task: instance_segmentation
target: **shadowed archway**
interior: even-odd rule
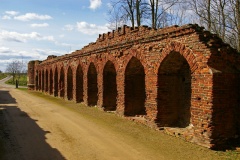
[[[88,83],[88,105],[91,106],[97,105],[98,95],[98,90],[97,77],[97,73],[95,65],[92,63],[90,63],[87,76],[88,81],[87,85]]]
[[[112,111],[116,110],[117,102],[117,92],[116,75],[116,70],[114,64],[110,61],[108,61],[105,66],[103,72],[103,104],[104,110],[108,111]]]
[[[41,91],[42,85],[42,74],[41,73],[43,72],[39,71],[39,75],[38,84],[38,90]]]
[[[45,74],[46,72],[46,79],[45,80],[46,84],[45,88],[45,92],[48,92],[49,89],[48,86],[49,88],[48,83],[48,76],[49,78],[48,74],[48,70],[46,70]]]
[[[43,93],[44,90],[45,82],[44,69],[42,72],[42,81],[41,90]]]
[[[190,123],[190,119],[191,113],[190,115],[191,97],[191,72],[190,67],[188,63],[184,57],[178,52],[173,51],[165,57],[160,66],[158,72],[158,95],[157,99],[158,107],[157,106],[158,112],[156,121],[159,126],[168,127],[178,127],[182,128],[187,127]]]
[[[38,71],[36,71],[35,80],[35,90],[38,90],[39,86],[38,87],[39,81],[39,75]]]
[[[79,65],[78,65],[76,73],[76,102],[83,102],[83,71],[81,66]]]
[[[140,61],[135,57],[133,57],[129,62],[126,68],[125,73],[125,107],[124,114],[127,116],[144,115],[146,114],[145,103],[146,96],[145,87],[145,75],[144,68]]]
[[[73,98],[73,75],[71,67],[68,68],[67,79],[67,96],[68,100],[72,100]]]
[[[57,68],[55,68],[54,77],[54,96],[57,97],[58,95],[58,72]]]
[[[60,97],[64,98],[65,92],[65,86],[64,75],[64,71],[63,66],[60,71],[59,87],[60,93]]]
[[[50,81],[49,88],[49,92],[51,96],[53,93],[53,73],[51,68],[50,70],[50,77],[49,81],[50,79],[49,83]]]

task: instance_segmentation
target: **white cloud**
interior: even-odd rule
[[[33,40],[41,40],[54,41],[54,40],[53,36],[43,36],[36,32],[26,33],[22,34],[22,33],[15,32],[11,32],[4,30],[3,29],[0,33],[0,39],[7,40],[5,41],[21,42],[28,42],[26,41],[30,39]]]
[[[44,23],[40,24],[31,24],[31,27],[48,27],[50,25],[47,23]]]
[[[40,60],[45,59],[46,59],[48,55],[61,55],[63,54],[57,51],[51,50],[37,49],[33,49],[33,52],[37,58],[38,56]]]
[[[63,29],[69,31],[70,31],[74,30],[74,26],[72,25],[68,25],[70,24],[66,25],[65,25]]]
[[[94,10],[99,7],[100,7],[102,3],[101,0],[90,0],[90,4],[89,8]]]
[[[109,31],[108,26],[108,24],[107,24],[103,26],[98,26],[95,24],[90,24],[86,22],[82,21],[84,22],[77,22],[77,30],[82,33],[84,34],[91,35],[103,33],[105,33]]]
[[[7,53],[11,52],[10,48],[4,47],[0,47],[0,54],[3,53]]]
[[[15,16],[19,14],[19,12],[15,11],[6,11],[5,13],[12,16]]]
[[[15,16],[14,19],[22,21],[38,20],[47,20],[52,19],[52,17],[48,15],[39,15],[35,13],[26,13],[25,15]]]
[[[5,15],[1,18],[4,20],[10,20],[11,18],[11,16]]]
[[[59,51],[51,50],[47,50],[34,48],[30,50],[17,50],[11,49],[7,47],[0,47],[0,58],[1,56],[0,63],[0,70],[4,72],[8,64],[15,60],[17,60],[25,62],[27,64],[28,61],[33,60],[42,60],[46,59],[48,55],[56,55],[58,56],[64,54]]]

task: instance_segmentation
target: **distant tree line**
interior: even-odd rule
[[[197,23],[213,33],[217,34],[223,41],[230,44],[234,48],[240,51],[240,0],[112,0],[108,15],[109,15],[108,19],[111,25],[111,29],[116,29],[124,24],[128,24],[134,27],[144,25],[148,25],[154,28],[161,28],[173,25],[181,25],[189,23]]]

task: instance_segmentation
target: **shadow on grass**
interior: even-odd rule
[[[16,105],[16,100],[10,95],[8,91],[4,91],[0,90],[0,159],[6,159],[10,160],[19,159],[30,159],[41,160],[46,159],[63,160],[65,159],[57,149],[53,148],[47,143],[46,139],[46,134],[50,133],[49,131],[45,131],[39,127],[35,120],[30,117],[27,113],[20,110]]]

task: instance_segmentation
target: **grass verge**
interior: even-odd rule
[[[77,104],[70,101],[66,101],[62,99],[47,95],[41,92],[31,91],[25,89],[22,91],[25,91],[32,95],[37,96],[42,98],[50,103],[54,103],[71,111],[76,112],[81,116],[95,123],[102,127],[105,127],[111,130],[111,132],[117,135],[123,139],[128,139],[136,148],[144,146],[146,148],[146,152],[153,156],[159,157],[163,154],[166,159],[192,159],[190,160],[199,159],[211,159],[215,160],[219,159],[224,160],[224,159],[239,160],[240,156],[239,152],[235,151],[225,151],[227,152],[219,151],[213,151],[209,149],[190,143],[178,138],[167,135],[159,131],[154,130],[146,126],[136,122],[127,120],[123,117],[120,117],[115,114],[111,113],[104,112],[99,109],[95,107],[88,107],[83,104]]]
[[[8,75],[4,73],[0,73],[0,80],[6,78]]]
[[[18,79],[18,85],[21,86],[27,86],[27,76],[28,75],[25,74],[21,75]],[[12,78],[5,82],[6,84],[15,85],[16,82],[12,80],[14,79]]]

